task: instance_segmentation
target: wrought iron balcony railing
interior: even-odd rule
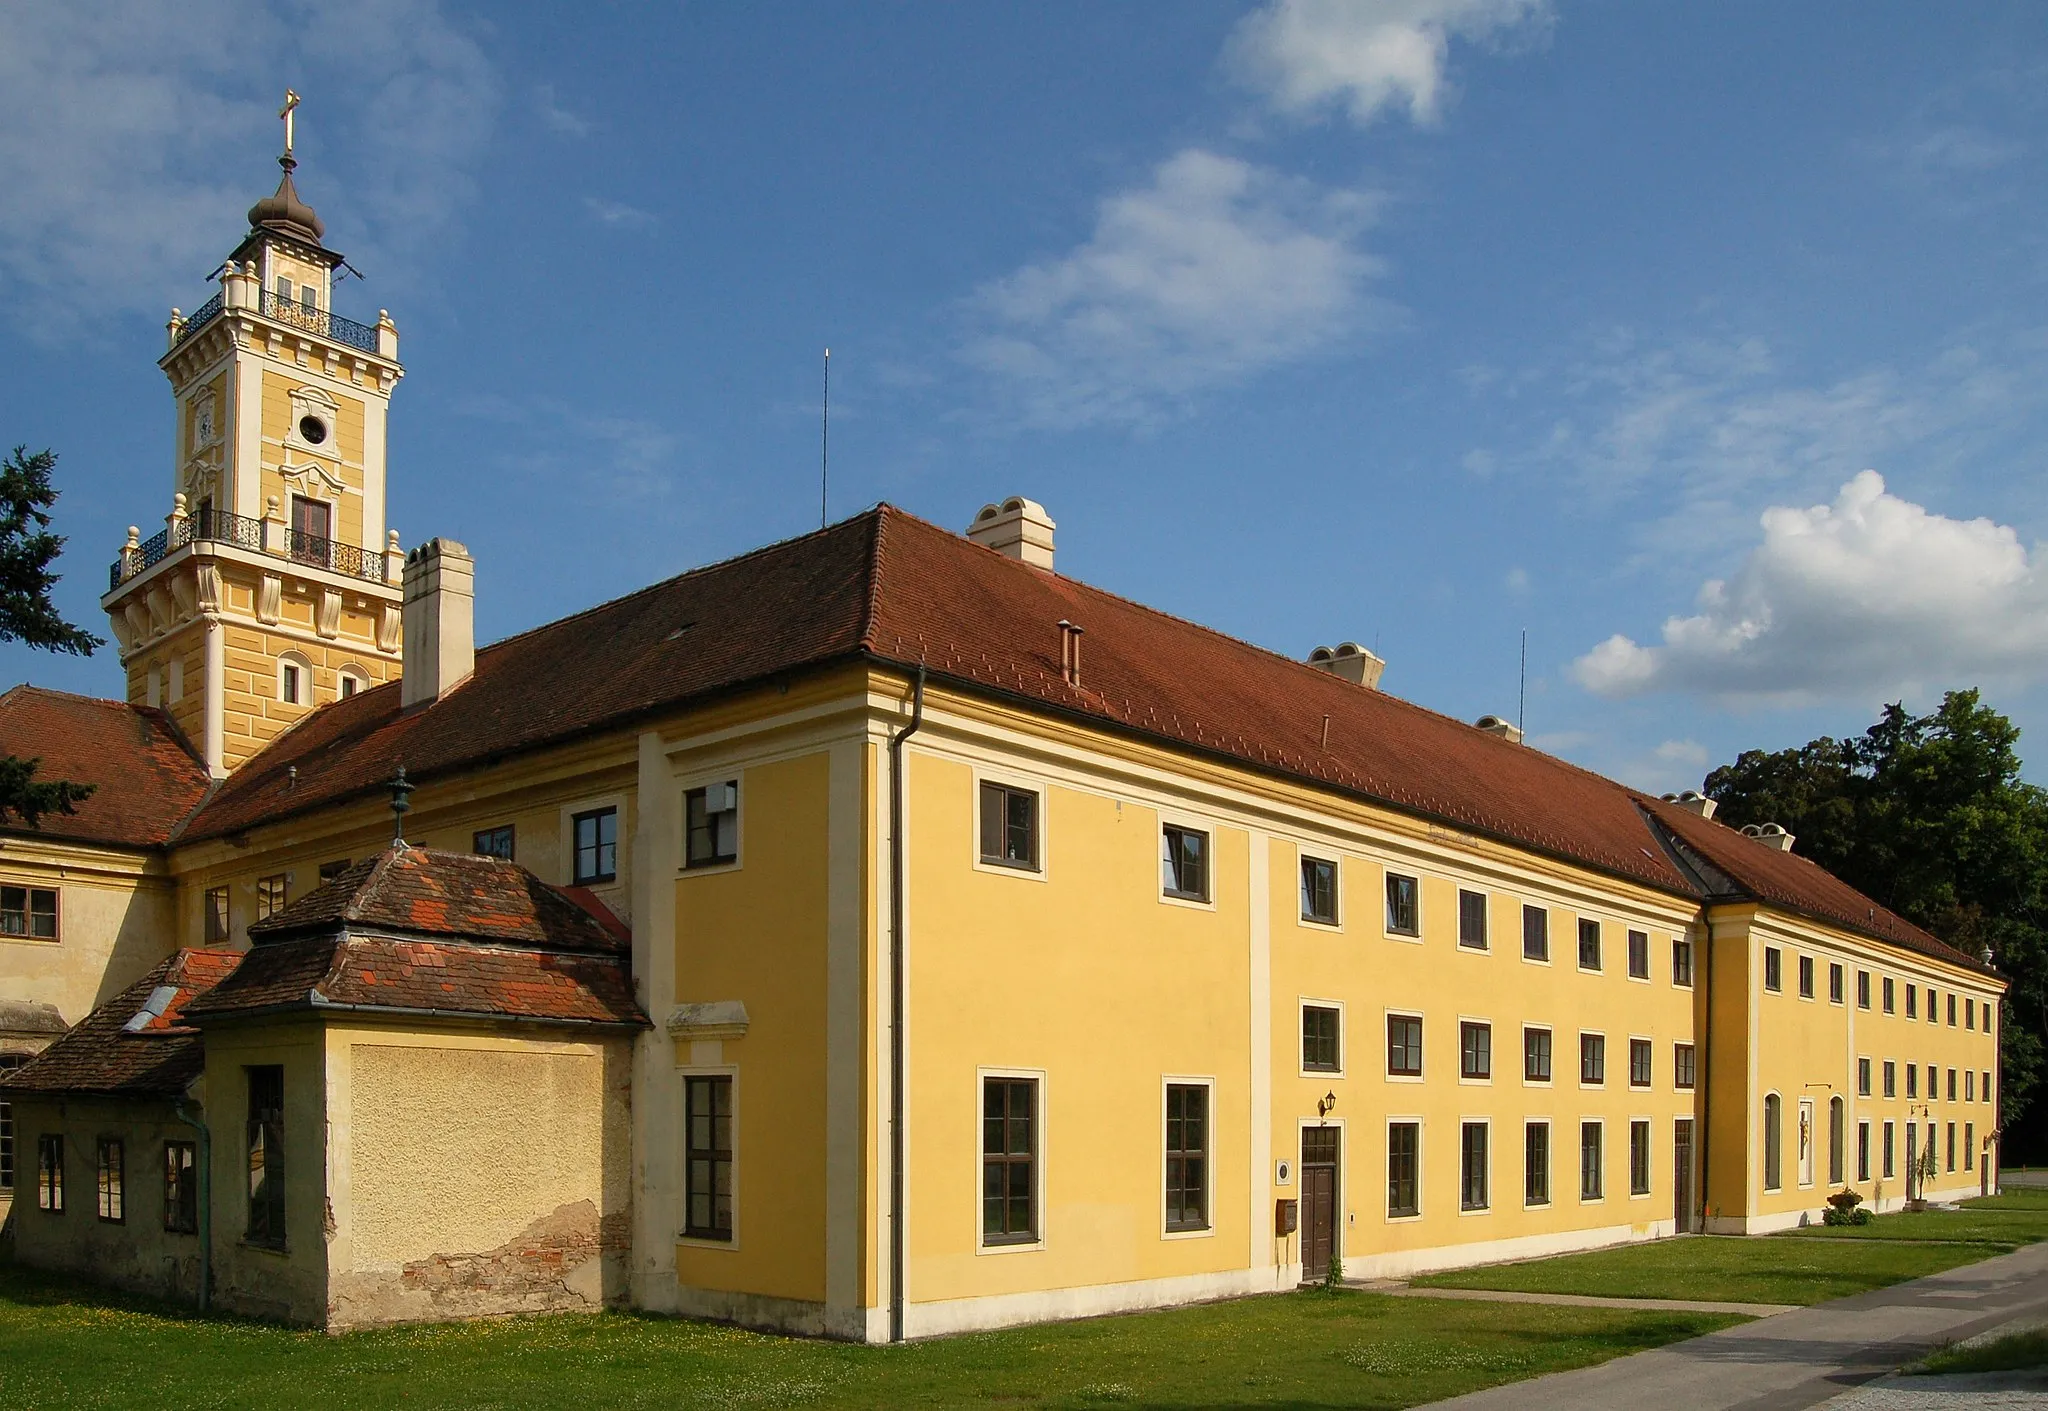
[[[174,346],[181,344],[214,318],[222,311],[223,299],[221,292],[216,291],[213,296],[188,317],[180,329]]]
[[[110,567],[110,589],[116,588],[159,562],[171,552],[195,541],[221,542],[260,553],[263,549],[263,521],[220,511],[203,510],[186,518],[174,530],[169,528],[121,554]],[[284,532],[286,552],[294,561],[374,582],[387,582],[383,553],[293,531]]]
[[[378,351],[377,329],[332,313],[328,310],[294,301],[266,289],[261,296],[261,313],[280,322],[331,338],[345,345],[373,353]]]

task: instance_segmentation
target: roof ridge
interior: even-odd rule
[[[874,526],[870,542],[868,559],[869,569],[858,648],[861,652],[875,653],[878,628],[886,533],[889,518],[902,512],[885,501],[877,504],[874,509]]]
[[[39,685],[24,681],[9,689],[4,695],[11,696],[21,692],[27,692],[111,708],[124,711],[156,712],[158,708],[134,705],[126,700],[88,695]]]

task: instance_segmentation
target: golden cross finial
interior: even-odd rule
[[[287,156],[291,154],[294,143],[294,113],[301,100],[296,92],[288,88],[279,115],[284,124],[284,151]]]

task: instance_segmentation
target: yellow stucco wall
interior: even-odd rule
[[[67,1024],[76,1024],[98,1005],[135,981],[175,949],[175,889],[162,863],[143,854],[95,848],[16,833],[0,841],[0,884],[56,889],[59,894],[59,936],[55,941],[0,935],[0,998],[55,1004]]]
[[[344,482],[345,491],[328,499],[332,509],[332,536],[338,543],[363,544],[364,411],[359,397],[322,388],[337,404],[331,438],[318,448],[285,442],[292,429],[292,391],[302,384],[281,373],[265,369],[262,380],[261,434],[264,444],[260,502],[267,504],[275,496],[289,524],[291,487],[279,470],[281,465],[299,466],[313,461]]]

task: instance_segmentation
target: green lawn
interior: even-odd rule
[[[145,1406],[154,1411],[319,1404],[324,1408],[518,1408],[943,1407],[1027,1403],[1035,1407],[1402,1407],[1667,1344],[1739,1321],[1722,1317],[1392,1298],[1352,1292],[1306,1292],[881,1348],[777,1338],[704,1323],[624,1315],[579,1315],[385,1330],[335,1337],[228,1319],[201,1319],[0,1265],[0,1406],[15,1411]]]
[[[1880,1216],[1863,1226],[1811,1226],[1787,1233],[1788,1238],[1812,1239],[1958,1241],[1992,1245],[2005,1251],[2048,1238],[2048,1191],[1993,1197],[1972,1201],[1955,1211],[1929,1210],[1917,1214],[1901,1213]]]
[[[1442,1273],[1413,1280],[1416,1285],[1600,1295],[1806,1305],[1843,1297],[1983,1259],[2001,1251],[2000,1247],[1957,1243],[1885,1243],[1778,1236],[1760,1238],[1693,1236],[1518,1263]]]
[[[2048,1329],[2035,1329],[1971,1346],[1955,1346],[1938,1351],[1910,1370],[1914,1374],[1951,1374],[2021,1370],[2048,1366]]]

